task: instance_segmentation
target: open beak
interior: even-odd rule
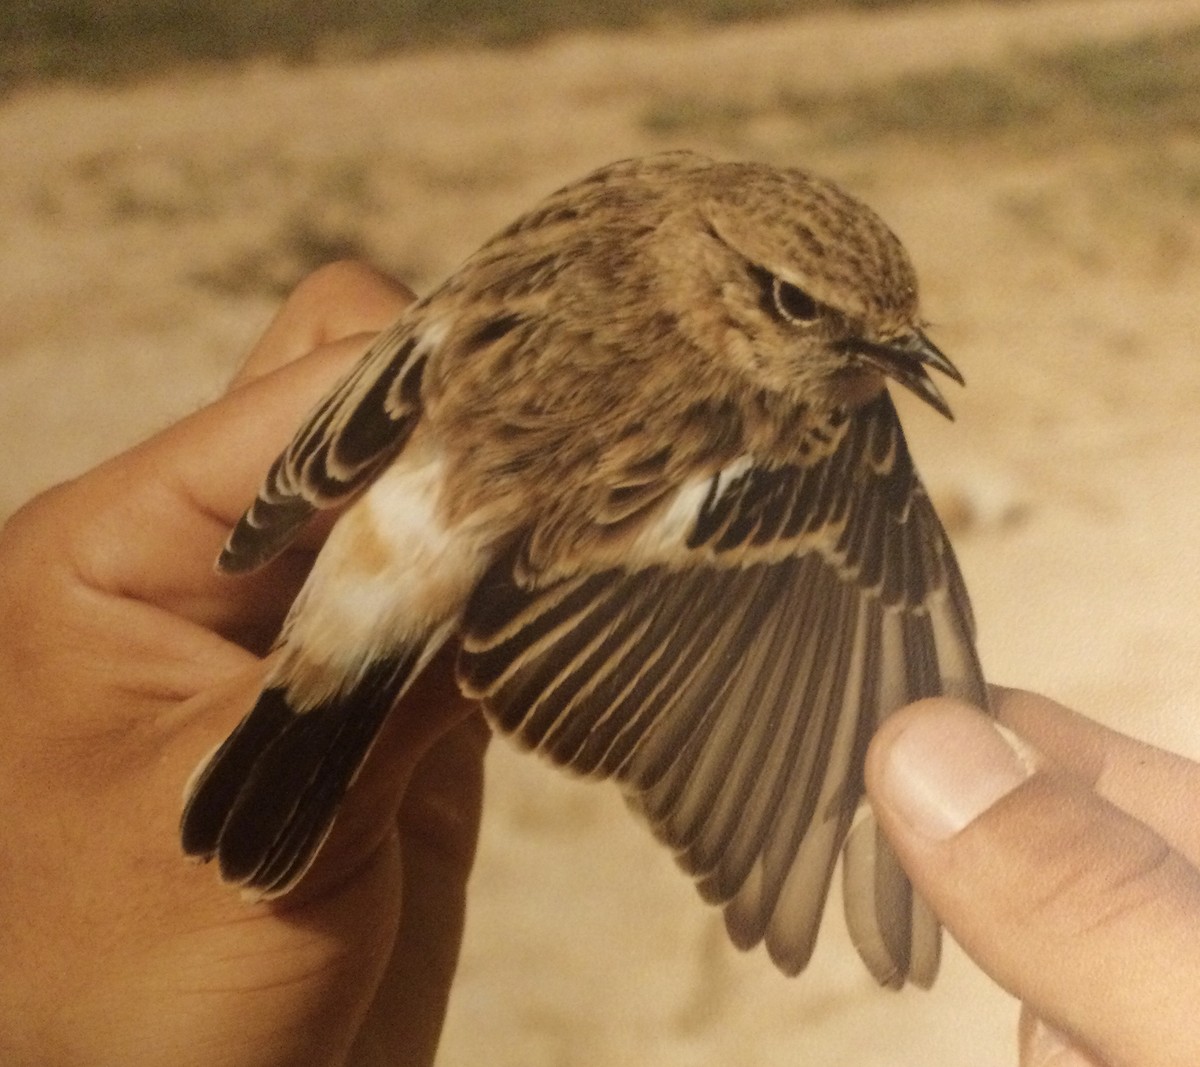
[[[862,341],[854,343],[853,352],[857,357],[908,389],[948,419],[954,420],[951,409],[925,368],[932,368],[944,374],[962,386],[965,382],[961,374],[951,362],[919,329],[909,335],[885,344]]]

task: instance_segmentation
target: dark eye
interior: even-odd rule
[[[799,288],[775,276],[772,285],[772,295],[775,309],[783,319],[796,324],[807,324],[813,322],[818,316],[818,304],[813,298]]]

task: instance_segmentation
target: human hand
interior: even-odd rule
[[[447,662],[435,663],[391,717],[317,864],[296,894],[273,904],[246,903],[208,868],[186,863],[178,845],[177,824],[187,774],[253,704],[264,676],[263,658],[324,534],[316,527],[286,556],[259,574],[230,579],[212,567],[223,539],[305,412],[412,298],[410,294],[363,267],[338,264],[303,282],[262,338],[225,397],[139,446],[29,503],[0,533],[0,886],[0,1062],[65,1065],[418,1063],[432,1060],[461,936],[465,888],[478,828],[485,727],[457,691]]]
[[[1023,1001],[1019,1046],[1021,1067],[1178,1067],[1200,1063],[1200,1020],[1195,1007],[1200,970],[1200,765],[1110,731],[1043,697],[1011,690],[994,690],[998,718],[1030,748],[1017,752],[979,712],[949,700],[922,701],[888,719],[871,746],[867,768],[868,788],[876,813],[905,868],[959,943],[995,980]]]

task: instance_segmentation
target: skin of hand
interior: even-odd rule
[[[867,785],[877,816],[904,866],[951,933],[984,970],[1023,1002],[1018,1051],[1022,1067],[1176,1067],[1200,1063],[1200,1024],[1195,1008],[1200,968],[1200,765],[1101,727],[1044,697],[1011,690],[994,690],[995,708],[1008,735],[966,705],[939,698],[908,707],[887,721],[873,742],[867,762]]]
[[[219,883],[214,870],[184,861],[177,840],[178,802],[190,769],[240,720],[262,686],[265,653],[329,525],[308,531],[302,543],[262,573],[236,578],[216,574],[213,564],[224,538],[305,412],[412,298],[410,293],[364,267],[341,263],[310,276],[284,306],[223,398],[126,453],[30,502],[0,532],[0,813],[0,1062],[48,1065],[424,1063],[432,1060],[461,938],[465,889],[478,829],[486,728],[458,692],[447,664],[433,666],[392,717],[306,886],[279,905],[250,904]]]

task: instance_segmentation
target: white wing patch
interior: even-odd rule
[[[432,321],[420,331],[414,350],[414,357],[423,357],[432,353],[435,349],[439,348],[449,332],[451,320],[446,318],[440,318]]]
[[[683,483],[667,506],[654,521],[647,524],[630,547],[629,569],[686,560],[695,563],[695,552],[687,548],[687,540],[705,503],[720,499],[738,479],[754,466],[756,460],[750,455],[742,455],[712,475],[698,477]]]

